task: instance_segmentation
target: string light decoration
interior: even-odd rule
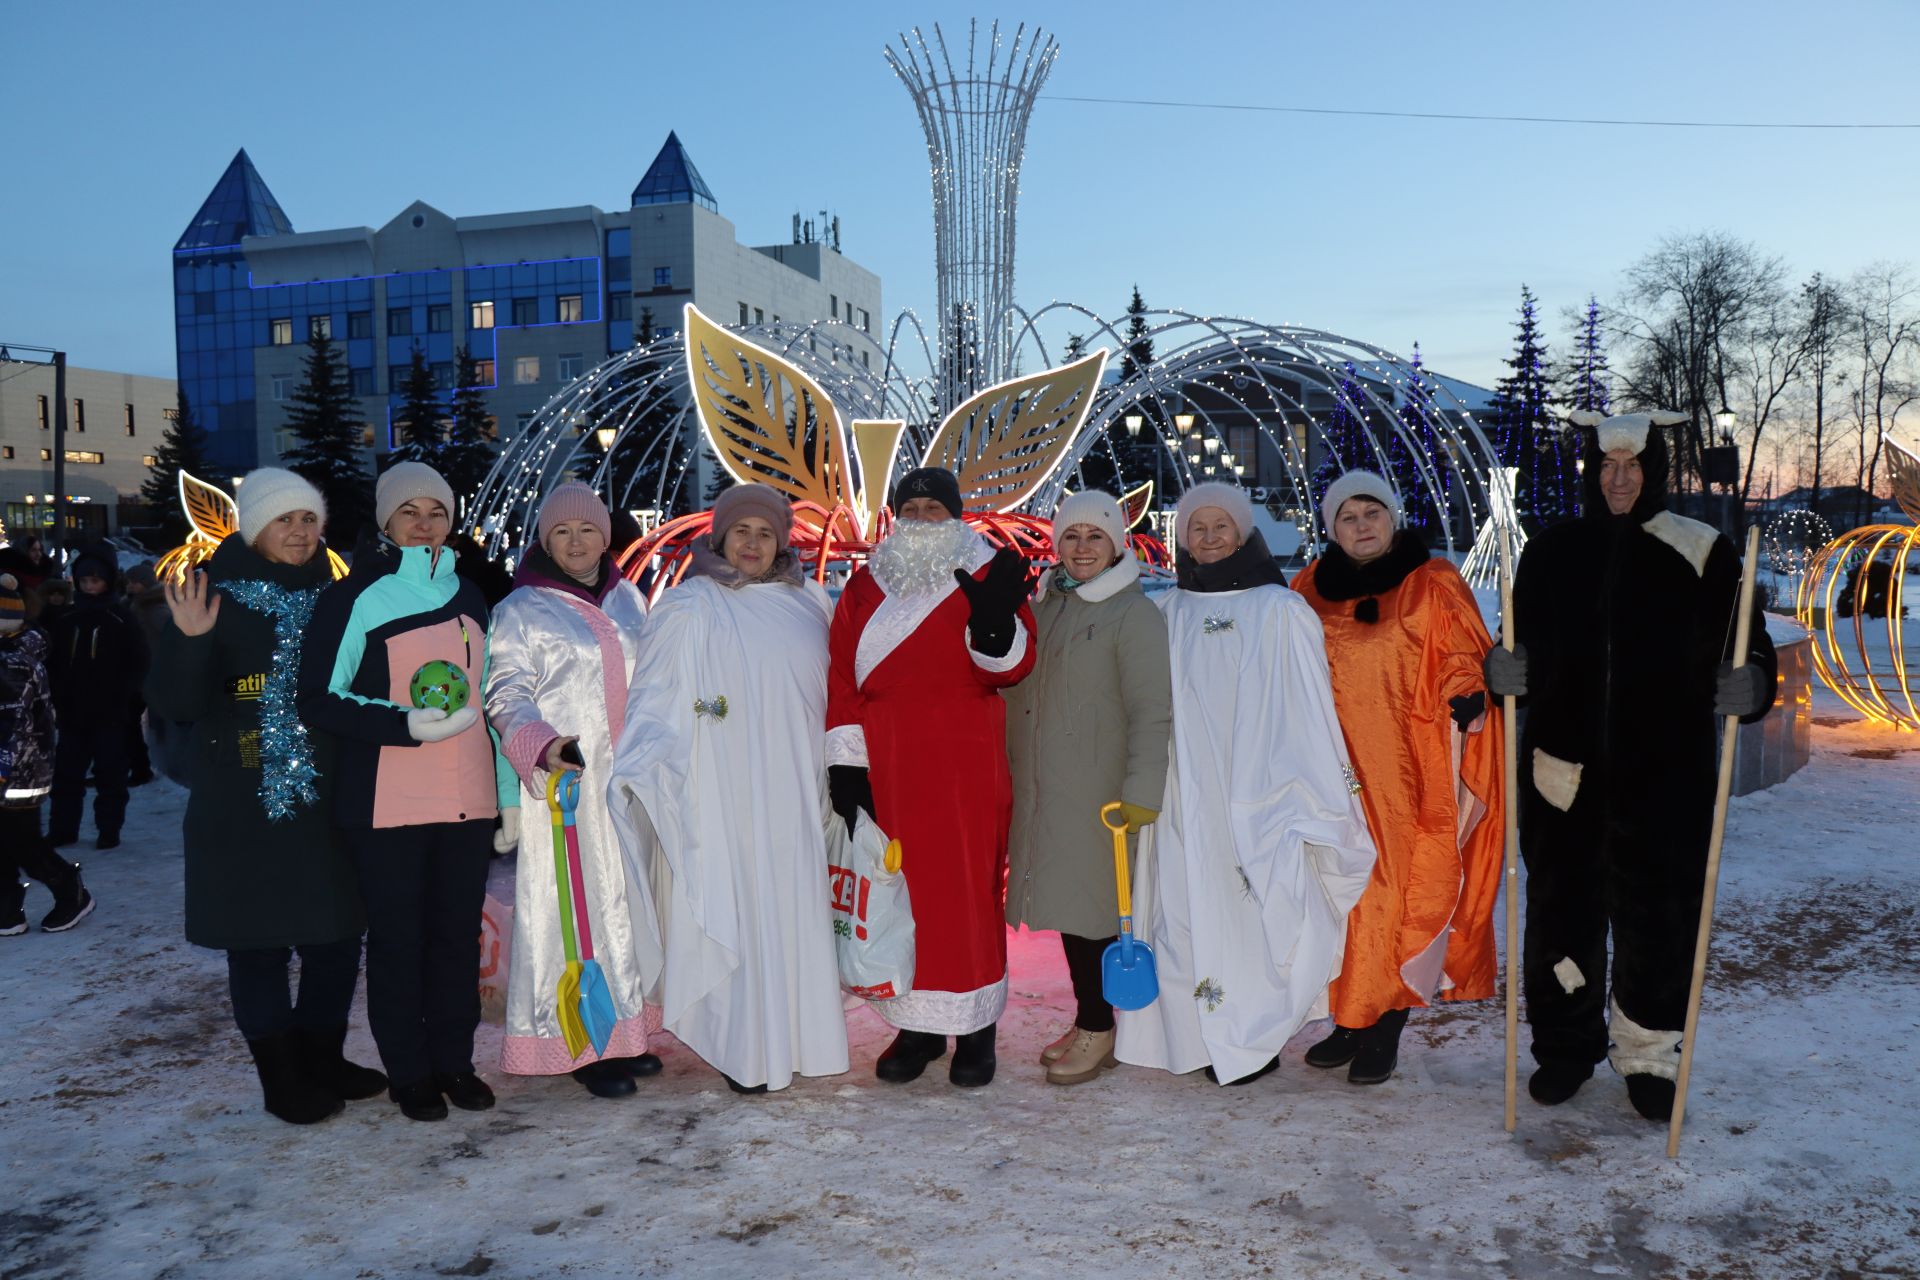
[[[1914,695],[1920,676],[1904,647],[1904,588],[1908,575],[1920,568],[1914,553],[1920,542],[1920,457],[1883,435],[1895,500],[1911,523],[1862,526],[1834,538],[1812,555],[1794,601],[1796,618],[1813,633],[1814,668],[1824,684],[1867,718],[1908,731],[1920,730],[1920,709]],[[1874,652],[1884,636],[1885,655]],[[1846,632],[1851,644],[1840,641]]]
[[[1816,513],[1806,509],[1790,509],[1777,515],[1767,524],[1764,534],[1770,567],[1774,574],[1786,578],[1786,589],[1774,597],[1797,600],[1800,586],[1813,559],[1820,549],[1833,540],[1833,534],[1827,521]]]
[[[1048,335],[1078,334],[1080,350],[1151,351],[1150,360],[1126,360],[1094,389],[1083,425],[1050,473],[1002,518],[1038,518],[1070,490],[1087,487],[1080,464],[1097,450],[1121,493],[1153,478],[1169,497],[1205,478],[1238,479],[1276,519],[1292,519],[1308,544],[1320,538],[1315,474],[1329,456],[1388,475],[1405,509],[1428,519],[1427,538],[1442,553],[1460,555],[1492,522],[1514,523],[1512,503],[1497,505],[1489,481],[1497,455],[1480,421],[1452,387],[1382,347],[1308,327],[1164,308],[1106,319],[1083,305],[1057,299],[1030,311],[1013,297],[1013,255],[1019,176],[1033,100],[1059,52],[1055,41],[1021,26],[1005,41],[996,23],[983,41],[974,24],[958,69],[937,25],[930,41],[917,30],[884,56],[912,97],[927,135],[934,206],[938,319],[930,331],[911,309],[897,314],[881,342],[841,321],[727,326],[725,331],[797,368],[849,422],[898,423],[897,455],[925,458],[946,415],[984,384],[1000,386],[1019,370],[1060,366]],[[562,478],[585,478],[618,509],[659,513],[662,529],[698,514],[727,472],[692,410],[685,340],[670,330],[613,357],[558,393],[504,449],[470,508],[488,555],[513,559],[525,545],[541,498]],[[1149,425],[1158,447],[1116,450],[1113,436],[1130,417]],[[847,519],[872,521],[885,513],[848,503]],[[887,490],[882,477],[862,478],[868,501]],[[885,356],[874,369],[859,357],[875,345]],[[1343,440],[1336,448],[1329,429],[1339,414]]]

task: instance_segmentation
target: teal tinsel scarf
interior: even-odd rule
[[[307,732],[297,713],[296,695],[302,645],[321,587],[293,590],[257,580],[239,580],[222,583],[219,588],[242,605],[274,620],[275,650],[260,701],[262,783],[259,795],[270,821],[291,819],[297,806],[315,804],[319,798],[313,781],[319,777]]]

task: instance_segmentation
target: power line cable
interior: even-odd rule
[[[1920,130],[1920,123],[1878,122],[1775,122],[1594,118],[1328,108],[1320,107],[1042,94],[1044,100],[1093,104],[1229,111],[1445,121],[1654,128],[1773,130]]]

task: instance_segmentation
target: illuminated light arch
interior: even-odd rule
[[[1920,730],[1920,707],[1915,697],[1920,671],[1909,659],[1904,644],[1904,586],[1909,573],[1920,569],[1914,550],[1920,545],[1920,458],[1887,437],[1883,437],[1897,502],[1913,524],[1863,526],[1836,537],[1812,555],[1795,597],[1795,617],[1812,632],[1815,671],[1831,690],[1866,717],[1908,731]],[[1874,653],[1882,628],[1867,610],[1882,603],[1875,600],[1876,566],[1884,568],[1885,656]],[[1842,630],[1851,631],[1851,645],[1841,642]]]

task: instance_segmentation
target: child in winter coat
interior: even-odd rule
[[[119,574],[115,552],[105,545],[86,550],[73,561],[71,573],[76,593],[73,604],[51,624],[49,670],[60,727],[55,755],[49,839],[55,847],[76,843],[89,766],[96,778],[96,849],[117,848],[128,802],[128,725],[132,703],[148,668],[149,650],[141,628],[118,597]]]
[[[17,576],[0,572],[0,878],[0,936],[17,936],[27,932],[21,871],[53,891],[56,906],[42,921],[42,930],[55,933],[70,929],[94,909],[95,901],[82,883],[79,867],[59,857],[40,832],[39,807],[51,787],[55,736],[52,700],[46,664],[47,638],[39,629],[27,626],[27,601]]]

